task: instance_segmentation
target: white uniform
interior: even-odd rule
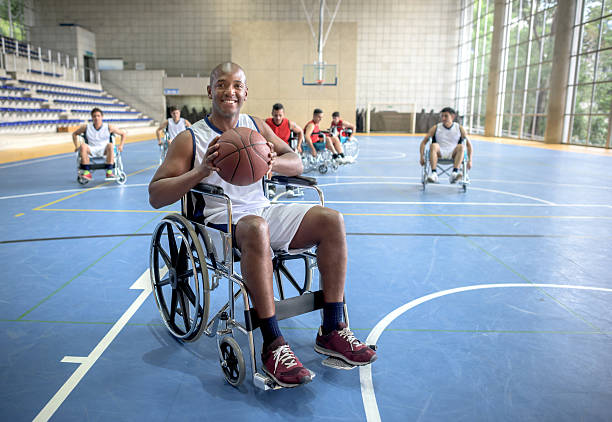
[[[99,129],[95,129],[93,123],[88,123],[87,128],[85,134],[90,150],[90,157],[103,157],[107,145],[111,140],[111,135],[109,129],[108,123],[103,123]]]
[[[167,130],[170,140],[173,140],[178,134],[186,129],[185,119],[184,118],[180,118],[178,123],[175,123],[173,119],[169,117],[167,125]]]
[[[247,215],[257,215],[262,217],[268,222],[272,249],[287,251],[290,243],[298,229],[304,215],[314,205],[308,204],[271,204],[264,194],[261,180],[246,186],[237,186],[224,181],[215,171],[212,174],[202,180],[203,183],[220,186],[232,202],[232,210],[233,224],[237,223],[239,219]],[[206,117],[193,124],[190,129],[194,135],[195,150],[194,167],[202,164],[209,143],[216,137],[223,133],[217,128]],[[207,198],[203,213],[206,223],[221,224],[227,224],[226,206],[225,201],[220,201],[213,198]],[[251,116],[244,114],[240,114],[237,127],[247,127],[253,130],[259,130]]]
[[[452,153],[461,138],[461,134],[458,122],[453,122],[450,128],[445,127],[443,123],[441,122],[437,124],[437,125],[434,137],[440,148],[441,159],[452,159]]]

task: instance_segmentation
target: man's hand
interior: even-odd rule
[[[420,158],[420,165],[423,166],[425,165],[425,160],[424,156],[421,155]]]
[[[277,156],[277,154],[275,151],[273,142],[267,141],[267,143],[270,149],[270,152],[268,156],[269,158],[269,162],[268,169],[269,173],[271,171]]]
[[[215,167],[213,163],[219,154],[218,151],[219,146],[218,143],[220,136],[216,136],[210,143],[207,149],[203,160],[199,168],[203,175],[203,177],[207,177],[214,171],[219,171],[219,168]]]
[[[467,165],[468,170],[470,170],[472,166],[472,161],[473,160],[469,159]]]
[[[119,144],[117,147],[119,152],[122,152],[123,150],[123,144]]]

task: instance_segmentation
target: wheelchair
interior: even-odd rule
[[[359,143],[355,136],[351,138],[352,133],[353,133],[352,129],[346,129],[342,131],[338,134],[335,127],[331,134],[338,136],[342,145],[344,151],[345,157],[349,158],[350,163],[354,163],[359,155]]]
[[[425,147],[425,155],[424,157],[425,163],[421,168],[421,181],[423,192],[426,188],[426,184],[430,183],[427,179],[431,172],[430,154],[431,140],[430,140]],[[463,158],[460,169],[462,175],[461,180],[457,182],[459,188],[466,192],[467,188],[470,183],[469,172],[467,166],[468,159],[467,154],[467,148],[464,148],[463,154]],[[451,159],[438,159],[436,171],[437,171],[439,177],[446,175],[450,176],[452,170],[454,166],[454,161]]]
[[[314,143],[314,146],[317,152],[317,156],[313,157],[310,152],[310,148],[305,141],[302,144],[302,154],[301,156],[304,170],[302,172],[307,173],[316,170],[321,174],[325,174],[330,170],[334,172],[338,169],[339,165],[337,161],[332,158],[332,153],[326,148],[325,135],[324,133],[319,133],[319,142]]]
[[[161,165],[166,157],[169,146],[170,137],[166,129],[164,132],[164,136],[160,145],[159,144],[160,156],[159,161],[159,165]]]
[[[200,183],[190,190],[181,200],[181,214],[167,214],[153,231],[150,247],[150,272],[153,295],[164,324],[172,336],[182,342],[193,342],[203,334],[216,340],[218,357],[223,374],[227,382],[234,387],[241,385],[247,374],[244,354],[234,336],[237,331],[247,335],[252,382],[262,390],[281,389],[264,371],[258,371],[253,331],[260,327],[257,314],[250,304],[247,286],[241,275],[234,271],[234,264],[240,260],[240,252],[233,247],[232,202],[219,186]],[[273,257],[273,271],[278,298],[274,299],[278,321],[322,309],[323,304],[323,290],[312,290],[313,278],[316,267],[316,253],[310,249],[286,252],[275,251]],[[227,209],[227,224],[224,229],[205,225],[201,210],[205,201],[214,199],[226,202]],[[274,176],[270,180],[264,179],[264,183],[315,190],[320,204],[324,204],[323,194],[313,178]],[[210,319],[211,294],[218,289],[223,290],[221,280],[227,280],[228,299]],[[293,277],[286,263],[298,259],[297,267],[302,260],[304,270],[303,277]],[[322,364],[347,370],[353,367],[337,359],[328,357]],[[242,296],[244,322],[239,322],[236,302]],[[289,296],[283,283],[297,291],[295,295]],[[344,317],[348,326],[348,310],[344,304]]]
[[[112,178],[104,179],[108,182],[113,180],[120,185],[126,184],[127,176],[124,171],[121,153],[115,143],[113,134],[111,134],[110,141],[113,146],[115,160],[114,177]],[[90,170],[92,171],[106,168],[106,160],[104,156],[100,157],[90,157]],[[90,181],[81,176],[81,158],[80,151],[76,151],[77,177],[78,184],[85,185]],[[89,144],[85,134],[81,134],[85,143]]]

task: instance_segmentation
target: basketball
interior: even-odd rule
[[[227,182],[234,185],[243,186],[249,185],[256,182],[262,178],[268,171],[270,148],[265,138],[258,132],[245,127],[237,127],[223,133],[218,141],[218,155],[213,163],[218,169],[218,173],[221,178]]]

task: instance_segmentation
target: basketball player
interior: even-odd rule
[[[332,113],[332,120],[330,128],[330,132],[334,135],[339,137],[340,136],[346,136],[345,130],[348,129],[355,131],[355,126],[351,123],[340,118],[340,112],[336,111]],[[349,139],[353,137],[352,132]]]
[[[97,108],[93,108],[91,112],[92,122],[82,125],[72,133],[72,137],[76,152],[78,150],[81,158],[80,172],[83,179],[92,180],[92,176],[90,162],[90,157],[100,157],[105,156],[106,179],[114,180],[114,152],[111,134],[116,134],[121,136],[119,145],[117,145],[118,151],[123,151],[123,145],[125,141],[126,131],[109,124],[103,122],[103,113],[101,109]],[[77,136],[85,133],[86,143],[81,143]]]
[[[304,129],[306,140],[311,140],[312,143],[323,142],[319,136],[321,132],[319,125],[323,116],[323,111],[316,107],[313,112],[313,119],[307,123]],[[338,137],[331,134],[325,136],[325,142],[326,148],[332,152],[332,158],[341,163],[345,163],[344,155],[341,143]],[[311,150],[313,149],[311,145]]]
[[[428,182],[437,183],[438,179],[436,168],[439,159],[450,159],[454,160],[452,172],[448,178],[451,184],[461,180],[463,176],[459,170],[464,157],[464,142],[467,149],[468,157],[467,168],[471,170],[472,162],[472,146],[463,127],[454,121],[456,114],[455,110],[450,107],[446,107],[441,110],[440,115],[442,121],[436,125],[432,126],[421,142],[420,147],[420,162],[421,166],[425,165],[425,158],[424,153],[425,147],[430,138],[432,139],[430,150],[431,173],[427,178]]]
[[[171,143],[174,138],[181,132],[185,130],[186,128],[191,127],[191,123],[187,120],[181,117],[181,113],[177,106],[170,106],[170,112],[171,118],[164,120],[156,131],[158,145],[161,145],[162,139],[163,131],[166,130],[169,136],[168,142]]]
[[[271,250],[287,250],[317,246],[317,259],[324,292],[323,324],[319,329],[314,349],[320,353],[337,357],[356,365],[366,365],[376,360],[376,352],[357,339],[342,320],[347,257],[347,250],[343,217],[338,211],[312,204],[270,204],[259,181],[247,186],[237,186],[227,183],[220,178],[213,163],[218,154],[218,138],[223,132],[239,126],[258,130],[267,140],[272,149],[270,169],[279,174],[290,176],[302,174],[301,158],[260,119],[239,113],[248,95],[246,75],[238,64],[227,62],[216,66],[211,73],[208,94],[212,101],[212,113],[177,136],[169,149],[166,159],[157,170],[149,186],[149,199],[152,206],[158,208],[174,203],[199,182],[221,186],[232,202],[236,245],[241,252],[241,271],[261,323],[260,327],[263,339],[262,356],[263,370],[281,386],[294,387],[311,381],[310,373],[295,355],[283,337],[276,320],[273,290],[272,257]],[[207,200],[202,212],[208,224],[227,224],[226,208],[219,203]]]
[[[272,113],[272,117],[265,120],[266,123],[279,138],[284,141],[299,153],[301,153],[301,147],[300,150],[290,144],[291,130],[298,136],[298,146],[302,143],[304,134],[302,129],[294,122],[285,117],[284,112],[284,106],[280,103],[273,104]]]

